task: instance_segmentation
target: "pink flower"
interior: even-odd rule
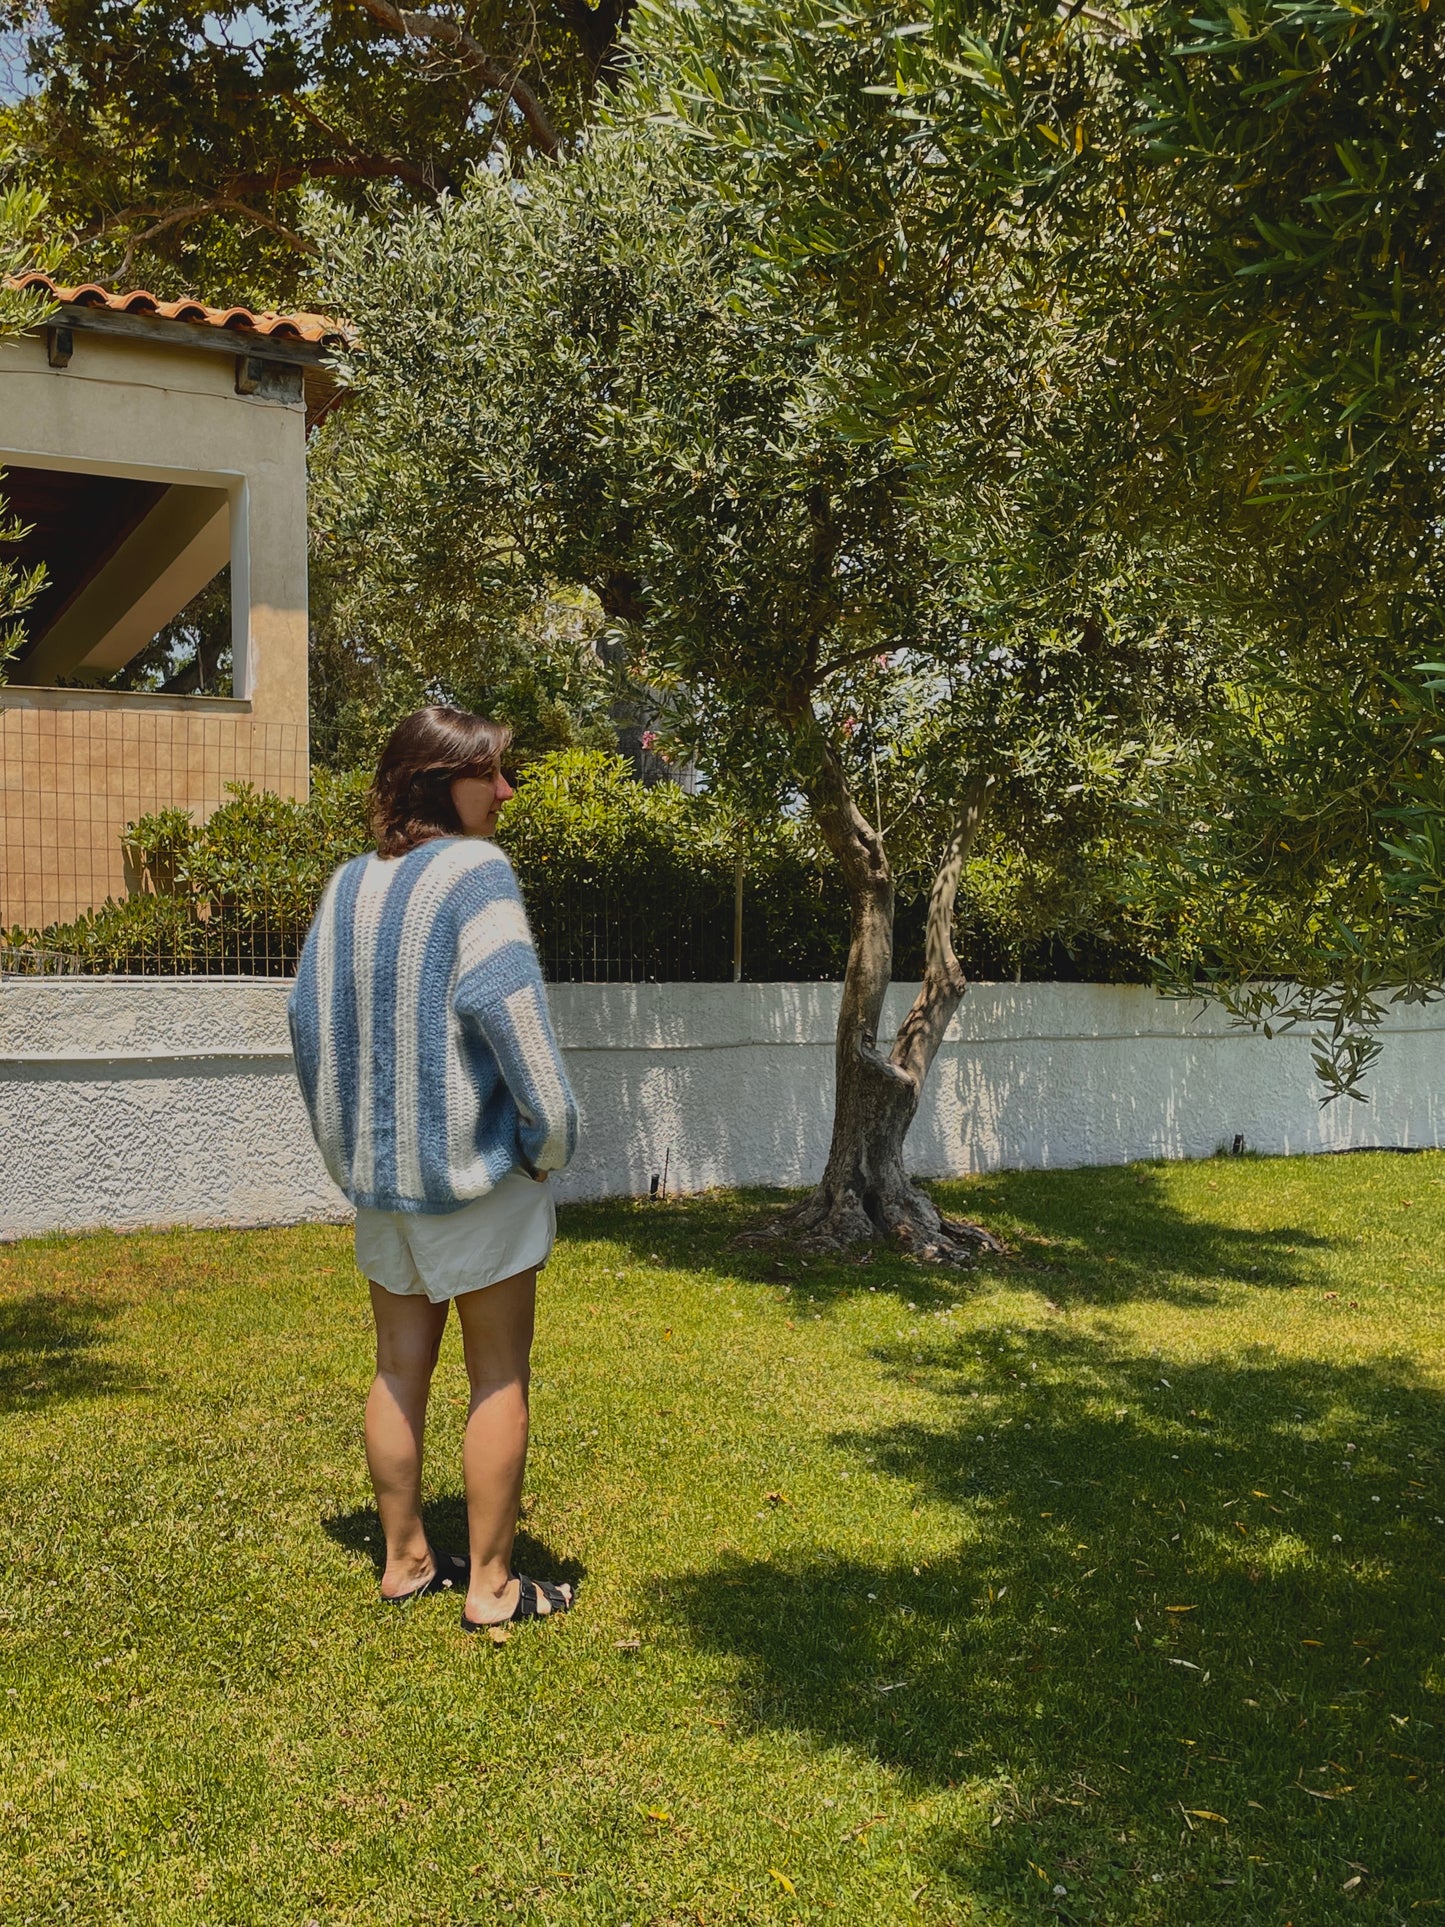
[[[843,721],[841,727],[844,734],[851,737],[856,733],[860,723],[856,717],[850,716]]]
[[[653,750],[659,739],[656,732],[650,729],[643,732],[641,738],[641,743],[644,750],[649,751]]]
[[[883,653],[875,657],[875,664],[881,669],[887,669],[891,667],[892,657],[890,653]]]

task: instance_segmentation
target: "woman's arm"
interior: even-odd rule
[[[521,1116],[520,1149],[533,1173],[564,1169],[576,1149],[578,1112],[548,1011],[544,982],[517,886],[508,864],[487,865],[488,901],[475,908],[460,932],[455,1008],[463,1024],[482,1037],[492,1053]]]

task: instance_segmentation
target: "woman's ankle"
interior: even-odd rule
[[[404,1546],[394,1549],[388,1548],[382,1583],[383,1591],[403,1589],[429,1578],[434,1568],[434,1556],[431,1548],[424,1536],[416,1541],[408,1541]]]
[[[469,1599],[500,1598],[515,1581],[509,1561],[491,1560],[480,1566],[473,1560],[468,1593]]]

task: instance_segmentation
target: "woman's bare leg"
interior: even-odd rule
[[[536,1268],[456,1298],[471,1389],[470,1407],[464,1445],[464,1470],[470,1534],[471,1575],[466,1604],[467,1617],[479,1623],[507,1620],[518,1600],[511,1564],[527,1450],[530,1359],[534,1321]]]
[[[449,1308],[418,1296],[397,1296],[373,1282],[369,1288],[376,1329],[376,1372],[367,1401],[365,1423],[366,1453],[386,1545],[386,1565],[380,1588],[385,1598],[404,1594],[431,1577],[434,1567],[420,1514],[420,1488],[424,1432],[428,1395]]]

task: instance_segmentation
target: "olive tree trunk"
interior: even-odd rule
[[[880,1049],[878,1032],[893,961],[894,885],[882,834],[859,811],[844,771],[819,731],[812,739],[807,792],[819,829],[842,867],[850,905],[851,936],[835,1045],[835,1105],[831,1145],[825,1173],[814,1192],[777,1221],[777,1231],[810,1249],[833,1250],[882,1239],[934,1262],[965,1262],[984,1248],[1002,1249],[981,1227],[942,1218],[931,1199],[909,1179],[904,1160],[905,1141],[938,1048],[967,987],[952,941],[952,922],[961,870],[985,814],[989,787],[982,779],[967,788],[932,887],[927,926],[925,971],[918,994],[891,1044]]]

